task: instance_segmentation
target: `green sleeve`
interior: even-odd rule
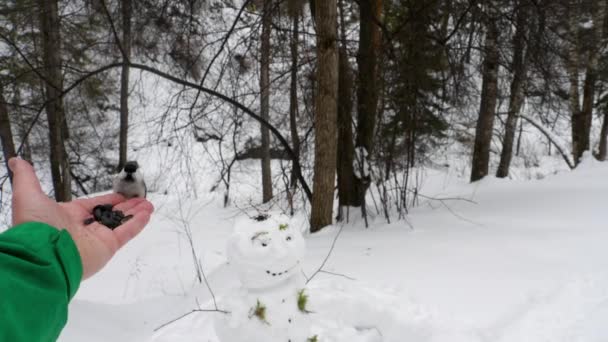
[[[42,223],[28,222],[14,227],[0,234],[0,341],[23,342],[39,342],[55,341],[66,323],[68,304],[78,288],[82,277],[82,264],[77,248],[68,232]]]

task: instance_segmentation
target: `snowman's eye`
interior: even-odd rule
[[[286,239],[286,241],[291,241],[292,239],[292,237],[291,236],[287,236]]]
[[[267,247],[267,243],[266,242],[262,242],[261,244],[263,247]]]

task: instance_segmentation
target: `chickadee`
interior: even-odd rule
[[[138,170],[139,166],[136,161],[128,161],[123,168],[115,177],[113,181],[113,191],[123,195],[128,198],[139,197],[145,198],[147,194],[147,189],[142,175]]]

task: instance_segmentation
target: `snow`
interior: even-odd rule
[[[369,178],[371,170],[371,166],[368,159],[368,152],[366,148],[362,146],[356,147],[354,152],[353,167],[353,172],[356,178],[360,179],[365,178]]]
[[[608,341],[608,259],[605,197],[608,192],[607,165],[586,156],[572,172],[559,157],[548,157],[539,137],[526,140],[533,132],[523,137],[522,157],[515,157],[510,179],[488,178],[474,184],[467,183],[471,152],[458,142],[436,151],[430,159],[446,166],[414,169],[419,193],[426,195],[408,214],[407,221],[393,220],[391,225],[369,208],[370,229],[365,229],[354,208],[348,224],[337,224],[313,235],[305,234],[306,253],[302,260],[303,275],[311,280],[305,285],[310,314],[303,316],[304,325],[310,324],[310,334],[325,342],[403,342],[552,341],[583,342]],[[229,319],[220,309],[237,313],[232,307],[241,308],[241,323],[249,321],[250,304],[238,306],[238,301],[250,303],[252,291],[243,285],[256,283],[228,262],[227,244],[235,238],[269,226],[250,221],[261,198],[259,161],[240,161],[234,164],[230,190],[231,205],[225,209],[218,168],[222,145],[200,144],[183,127],[189,127],[186,114],[179,116],[170,97],[176,87],[148,74],[134,71],[134,86],[145,100],[131,99],[130,156],[141,164],[148,187],[148,198],[157,208],[147,228],[131,242],[96,276],[83,282],[70,307],[69,322],[58,341],[219,342],[216,322]],[[221,93],[232,94],[254,110],[258,99],[250,94],[257,83],[253,71],[220,84]],[[227,130],[233,123],[226,108],[202,120],[201,125],[214,132]],[[371,172],[365,148],[356,151],[355,172],[369,178]],[[280,306],[272,301],[299,285],[264,291],[266,306]],[[290,229],[306,230],[308,219],[304,209],[288,220]],[[259,134],[259,126],[245,123],[239,145]],[[275,96],[271,117],[277,117],[287,105],[286,96]],[[227,44],[230,51],[241,53],[247,51],[236,35]],[[216,64],[206,84],[218,83],[220,64]],[[559,135],[548,130],[551,138],[563,147],[567,129]],[[290,313],[269,311],[267,320],[279,319]],[[45,189],[50,189],[50,175],[39,171]],[[280,179],[280,166],[273,163],[274,179]],[[230,11],[225,24],[230,25],[236,11]],[[527,152],[533,162],[524,166]],[[208,192],[219,183],[220,192]],[[277,258],[276,263],[287,262],[289,258]],[[253,342],[258,342],[252,335],[243,335]],[[222,153],[231,153],[231,144]],[[263,323],[253,330],[267,328]]]
[[[588,19],[588,20],[579,23],[580,28],[586,29],[590,29],[594,27],[594,23],[592,19]]]
[[[608,341],[608,259],[605,200],[608,189],[608,165],[585,157],[580,166],[572,172],[563,172],[537,180],[518,181],[489,178],[474,184],[440,171],[427,171],[423,191],[426,196],[453,200],[428,200],[410,211],[411,230],[402,220],[387,225],[380,216],[372,218],[369,230],[355,220],[341,229],[339,224],[306,237],[307,253],[302,267],[308,278],[315,273],[326,257],[336,234],[340,234],[324,268],[306,285],[310,308],[311,335],[318,335],[319,341],[433,341]],[[225,248],[236,220],[237,231],[246,232],[248,216],[239,209],[221,207],[221,197],[212,193],[184,202],[175,197],[156,193],[149,196],[157,208],[149,227],[136,239],[121,251],[99,275],[83,283],[71,305],[69,322],[59,341],[219,341],[213,323],[225,315],[218,312],[194,312],[169,324],[165,324],[196,309],[214,310],[214,300],[205,284],[197,281],[194,260],[199,261],[221,311],[224,299],[242,285],[236,271],[227,264]],[[290,220],[290,228],[305,228],[306,220],[303,214]],[[188,242],[184,227],[189,227],[193,244]],[[189,246],[194,246],[195,259]]]

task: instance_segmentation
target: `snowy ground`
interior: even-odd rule
[[[428,172],[425,178],[425,194],[443,198],[463,198],[474,202],[461,200],[427,201],[410,212],[411,229],[403,220],[388,225],[378,216],[367,230],[358,222],[344,226],[324,270],[338,274],[318,273],[308,285],[314,332],[321,341],[351,342],[459,341],[608,341],[608,239],[606,197],[608,190],[608,165],[588,160],[576,170],[549,176],[541,180],[523,181],[488,179],[473,185],[448,176],[443,172]],[[159,329],[164,324],[197,308],[214,309],[213,301],[205,285],[198,282],[187,232],[191,231],[194,248],[221,308],[221,297],[239,284],[225,264],[224,246],[235,218],[242,214],[236,209],[222,209],[219,194],[200,195],[198,200],[181,201],[171,195],[151,194],[157,210],[148,228],[134,241],[121,251],[100,274],[84,283],[71,305],[69,322],[59,341],[155,341],[217,341],[212,322],[217,312],[195,312]],[[305,265],[306,275],[311,276],[322,262],[341,227],[335,226],[307,238],[308,252]]]

